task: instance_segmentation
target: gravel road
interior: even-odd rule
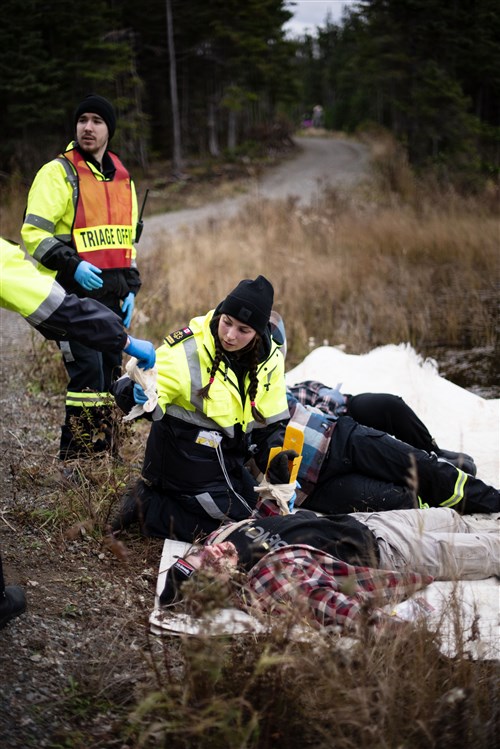
[[[366,172],[369,153],[367,147],[357,142],[325,137],[301,137],[294,139],[300,149],[299,153],[285,160],[277,167],[265,172],[260,178],[256,179],[245,194],[214,203],[209,203],[202,207],[155,215],[146,219],[144,234],[141,240],[141,253],[147,252],[149,247],[157,246],[156,239],[159,232],[173,231],[184,226],[189,227],[198,222],[230,217],[236,214],[246,202],[257,199],[273,200],[294,197],[302,204],[311,204],[322,189],[328,186],[350,186],[360,180]]]

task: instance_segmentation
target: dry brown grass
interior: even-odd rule
[[[403,150],[386,134],[366,136],[372,151],[372,177],[355,191],[328,190],[312,208],[300,208],[296,201],[270,203],[255,201],[232,220],[215,221],[178,234],[158,236],[154,255],[144,258],[139,244],[139,260],[143,283],[134,324],[134,333],[161,343],[164,335],[215,306],[241,278],[265,274],[275,285],[275,307],[285,319],[289,341],[289,366],[293,366],[307,354],[312,344],[345,345],[349,353],[361,353],[378,345],[408,341],[418,349],[437,345],[462,348],[497,345],[500,234],[498,208],[498,186],[489,183],[479,196],[462,196],[450,186],[439,185],[434,178],[417,179],[408,165]],[[16,175],[1,189],[0,234],[17,239],[26,197],[26,187]]]
[[[327,341],[330,345],[345,344],[350,353],[360,353],[377,345],[407,341],[417,347],[439,343],[454,346],[492,345],[495,340],[495,300],[498,287],[499,224],[492,200],[484,198],[463,198],[449,190],[444,196],[433,186],[418,184],[414,178],[409,200],[387,190],[383,179],[366,182],[356,193],[328,192],[318,205],[306,210],[293,201],[277,203],[254,202],[232,220],[217,222],[158,240],[155,255],[140,263],[145,286],[138,303],[150,321],[141,331],[159,342],[166,333],[188,322],[190,318],[215,306],[242,277],[269,276],[275,287],[275,307],[286,320],[291,365],[308,352],[311,338],[318,344]]]
[[[440,655],[438,648],[439,638],[418,624],[398,634],[373,636],[368,630],[358,639],[343,643],[334,632],[312,633],[301,643],[291,637],[290,622],[283,623],[265,636],[232,638],[183,638],[165,646],[163,662],[157,658],[156,686],[150,685],[130,715],[130,731],[134,746],[185,749],[228,746],[261,749],[308,746],[317,749],[368,749],[388,747],[410,747],[414,749],[451,749],[456,746],[473,749],[493,747],[499,726],[499,716],[494,704],[498,693],[498,664],[473,663],[464,658],[450,659]]]

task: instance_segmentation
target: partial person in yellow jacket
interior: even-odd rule
[[[55,278],[67,292],[96,299],[121,317],[126,328],[130,326],[136,295],[141,285],[136,263],[135,239],[137,230],[137,200],[134,185],[128,172],[116,154],[107,149],[115,131],[116,117],[112,104],[105,98],[91,93],[77,107],[74,114],[75,138],[62,153],[39,170],[29,193],[25,218],[21,233],[26,249],[39,262],[41,271]],[[113,448],[113,436],[109,432],[109,408],[105,406],[111,384],[121,374],[121,352],[91,349],[76,340],[68,341],[61,340],[60,347],[69,379],[66,397],[66,416],[61,435],[60,459],[88,456],[90,450],[99,451]],[[109,435],[106,439],[92,440],[91,435],[96,429]]]
[[[110,350],[118,353],[122,351],[137,358],[140,368],[149,369],[155,366],[155,350],[151,342],[133,338],[127,334],[120,317],[97,301],[85,298],[81,299],[72,294],[66,294],[64,290],[54,279],[40,273],[32,262],[27,259],[19,246],[0,237],[0,306],[20,314],[48,339],[74,339],[97,350]],[[17,585],[5,585],[0,554],[0,630],[12,619],[22,614],[26,609],[26,599],[23,589]]]
[[[138,366],[146,370],[155,366],[155,351],[152,342],[131,337],[125,330],[122,319],[98,301],[69,294],[52,278],[41,273],[25,256],[19,245],[0,237],[0,306],[18,313],[49,340],[74,340],[98,351],[124,352],[138,359]]]
[[[125,526],[140,518],[144,535],[176,538],[189,541],[216,528],[226,519],[238,520],[249,517],[256,502],[255,481],[244,466],[250,456],[263,453],[266,463],[272,438],[283,420],[289,419],[281,341],[273,338],[270,322],[274,293],[271,283],[262,275],[254,280],[244,279],[215,309],[190,321],[188,326],[166,336],[164,344],[157,351],[158,389],[158,405],[151,415],[152,423],[147,443],[141,478],[125,498],[120,516],[114,524],[114,530]],[[111,386],[118,405],[126,413],[145,399],[138,385],[125,376]]]

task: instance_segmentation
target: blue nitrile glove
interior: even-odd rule
[[[102,272],[102,270],[88,262],[83,260],[78,265],[74,274],[74,278],[85,290],[95,290],[101,288],[103,285],[103,280],[99,277]]]
[[[123,324],[125,328],[128,328],[130,325],[133,312],[135,304],[135,296],[133,292],[129,292],[122,304],[121,310],[123,315]]]
[[[151,342],[138,339],[129,336],[128,344],[124,349],[125,353],[138,359],[138,366],[142,369],[146,370],[154,367],[156,359],[156,355],[154,347]]]
[[[292,512],[294,508],[295,502],[297,495],[296,489],[300,488],[301,486],[299,482],[295,480],[295,490],[293,494],[288,503],[288,507],[290,512]]]
[[[143,389],[138,383],[134,383],[133,390],[133,395],[135,403],[139,405],[142,405],[147,402],[148,398]]]

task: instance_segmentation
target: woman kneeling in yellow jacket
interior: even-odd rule
[[[242,280],[215,309],[190,321],[189,325],[167,336],[163,345],[157,351],[158,383],[158,405],[153,413],[141,478],[125,498],[121,513],[114,525],[115,531],[139,518],[145,535],[176,538],[189,541],[216,528],[227,518],[238,520],[249,516],[256,502],[255,483],[244,466],[249,457],[261,451],[266,460],[274,434],[280,432],[280,422],[288,418],[282,342],[274,339],[269,322],[275,293],[271,284],[263,275],[254,280]],[[113,384],[113,392],[119,406],[126,414],[142,396],[138,387],[127,376]]]

